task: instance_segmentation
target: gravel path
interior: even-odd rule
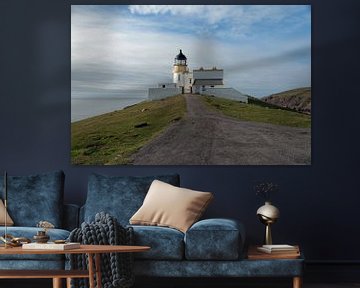
[[[160,136],[153,140],[133,155],[133,164],[140,165],[256,165],[299,165],[310,164],[311,146],[311,132],[309,128],[298,128],[237,120],[223,115],[209,108],[201,100],[199,95],[187,94],[185,96],[187,104],[187,114],[183,119],[167,128]]]

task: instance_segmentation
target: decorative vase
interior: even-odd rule
[[[266,201],[264,205],[260,207],[257,211],[257,214],[260,220],[265,225],[265,230],[264,243],[267,245],[271,245],[272,243],[271,225],[276,222],[280,215],[279,209],[273,205],[268,201]]]
[[[46,233],[46,231],[38,231],[36,235],[33,236],[33,240],[34,239],[36,243],[47,243],[50,238]]]

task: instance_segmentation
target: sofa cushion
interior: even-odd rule
[[[57,228],[62,227],[63,205],[64,173],[60,171],[53,172],[28,176],[8,176],[8,211],[16,226],[22,226],[35,227],[39,221],[45,220],[55,225]],[[3,185],[0,185],[0,195],[3,195]],[[0,178],[0,183],[3,183],[3,175]]]
[[[185,258],[189,260],[233,260],[238,259],[242,250],[245,238],[245,230],[241,224],[234,220],[228,219],[207,219],[195,223],[187,232],[185,236]]]
[[[152,247],[148,252],[134,253],[135,259],[167,260],[182,260],[184,257],[184,234],[178,230],[170,228],[153,226],[132,226],[134,231],[134,245],[148,246]]]
[[[131,217],[130,222],[131,224],[140,225],[153,225],[169,227],[177,229],[185,233],[191,225],[199,219],[211,201],[213,197],[212,193],[208,192],[201,192],[183,188],[175,187],[172,185],[156,180],[154,180],[150,187],[142,205],[138,211]]]
[[[129,222],[130,217],[139,209],[152,182],[156,179],[178,186],[179,184],[179,175],[176,174],[172,175],[148,176],[143,177],[123,176],[106,176],[97,174],[93,174],[89,176],[87,198],[84,207],[84,221],[89,222],[93,221],[96,213],[101,212],[105,212],[115,217],[121,225],[126,226]]]
[[[0,226],[4,226],[5,224],[5,217],[6,219],[6,223],[8,226],[12,226],[14,223],[13,221],[7,212],[5,216],[5,206],[2,200],[0,198]]]
[[[64,259],[63,255],[30,255],[32,254],[26,255],[27,254],[22,255],[18,254],[19,255],[0,255],[0,260],[56,260],[60,260]],[[43,229],[40,228],[32,227],[7,227],[7,233],[15,237],[24,237],[33,240],[33,236],[39,231]],[[50,241],[59,240],[63,240],[67,239],[70,233],[69,231],[61,229],[50,229],[46,232],[50,237]],[[5,228],[0,226],[0,235],[5,235]]]

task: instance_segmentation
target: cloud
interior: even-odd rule
[[[305,5],[130,5],[129,10],[132,14],[139,15],[151,15],[156,16],[160,15],[165,19],[169,19],[173,23],[180,22],[184,29],[188,29],[194,25],[199,24],[203,26],[201,30],[207,27],[213,32],[217,30],[222,31],[222,36],[226,29],[230,33],[224,33],[227,37],[234,37],[243,35],[254,31],[258,25],[263,26],[268,26],[280,24],[285,20],[287,23],[292,22],[291,28],[296,23],[301,25],[307,22],[302,17],[310,17],[308,12],[311,6]],[[185,22],[189,25],[184,25]]]
[[[226,6],[220,5],[216,6],[206,5],[130,5],[129,8],[130,12],[134,14],[146,15],[150,15],[169,14],[172,16],[176,16],[191,18],[195,17],[204,20],[210,24],[214,24],[222,21],[227,18],[229,14],[231,14],[233,6]]]
[[[225,69],[225,81],[228,85],[255,96],[262,96],[280,91],[284,87],[293,88],[310,85],[310,21],[308,7],[291,5],[287,6],[234,6],[220,5],[215,7],[204,5],[176,6],[158,5],[110,6],[102,5],[96,6],[72,5],[71,31],[72,97],[111,95],[125,91],[142,90],[146,98],[147,87],[156,87],[158,82],[171,82],[172,78],[171,72],[173,59],[181,48],[187,57],[190,68],[218,66]]]

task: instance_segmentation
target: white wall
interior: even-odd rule
[[[224,76],[223,70],[193,70],[193,78],[196,79],[223,79],[223,74]]]
[[[176,88],[176,83],[158,83],[158,88]],[[164,86],[166,87],[163,87]]]
[[[207,88],[206,90],[201,92],[202,95],[212,95],[218,97],[224,98],[232,100],[240,101],[246,103],[248,103],[248,97],[239,91],[233,88]]]
[[[193,82],[192,75],[192,73],[173,73],[173,80],[176,85],[176,87],[184,87],[184,92],[186,93],[190,93],[190,88],[192,84],[189,80],[192,79]],[[180,80],[178,80],[179,78],[180,75]]]
[[[185,87],[186,75],[188,74],[184,73],[173,73],[173,82],[176,83],[176,87]]]
[[[163,99],[168,97],[177,95],[182,93],[182,89],[180,88],[149,88],[148,92],[148,96],[149,100],[156,100]]]

